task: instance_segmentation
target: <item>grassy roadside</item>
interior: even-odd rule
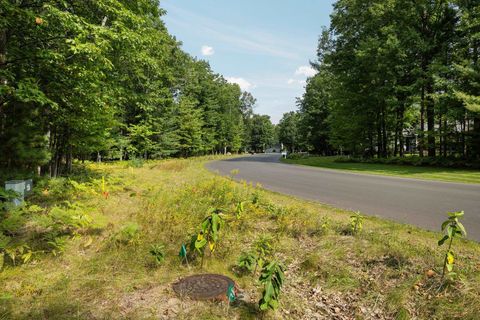
[[[15,266],[8,263],[0,274],[0,319],[62,319],[69,318],[92,319],[137,319],[154,318],[177,319],[255,319],[261,316],[257,306],[261,289],[254,277],[239,273],[235,266],[240,255],[262,236],[272,237],[275,257],[287,265],[286,280],[279,309],[266,315],[266,319],[334,318],[341,319],[476,319],[480,311],[480,245],[462,240],[455,244],[456,263],[459,279],[443,291],[438,291],[439,275],[429,276],[425,272],[432,269],[438,272],[442,262],[442,249],[437,246],[438,234],[375,218],[365,218],[363,231],[356,235],[349,234],[350,212],[269,192],[256,187],[214,175],[202,167],[208,158],[151,162],[137,168],[127,167],[125,163],[90,165],[77,183],[57,180],[37,191],[31,201],[45,208],[39,215],[47,215],[53,204],[63,200],[79,204],[92,218],[93,224],[68,237],[63,252],[55,256],[49,253],[38,253],[28,263]],[[171,290],[171,283],[181,277],[201,272],[225,273],[237,282],[245,297],[240,304],[227,308],[221,303],[180,301]],[[208,208],[223,208],[227,222],[214,255],[207,257],[203,272],[197,262],[191,261],[192,267],[181,266],[177,255],[181,244],[198,231],[198,227]],[[29,239],[31,248],[39,244],[38,227],[26,222],[20,235]],[[166,259],[160,266],[155,265],[149,251],[152,244],[165,244]],[[105,175],[109,198],[103,198],[97,180]],[[238,219],[233,212],[239,201],[245,201],[245,211]],[[125,227],[137,225],[139,231],[124,233]]]
[[[336,157],[310,157],[308,158],[295,160],[289,159],[281,159],[284,163],[304,165],[318,167],[356,172],[362,173],[403,177],[408,178],[434,180],[454,182],[465,183],[480,183],[480,170],[466,170],[449,168],[429,167],[412,166],[404,165],[377,164],[367,163],[355,163],[335,162]]]

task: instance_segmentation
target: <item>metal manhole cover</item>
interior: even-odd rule
[[[195,275],[184,278],[178,281],[172,285],[173,289],[178,295],[182,297],[186,296],[192,299],[201,300],[222,299],[227,293],[229,285],[235,285],[234,281],[226,276],[215,274],[203,274],[199,275]]]

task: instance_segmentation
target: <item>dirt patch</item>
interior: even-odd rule
[[[195,305],[195,302],[189,300],[185,301],[180,300],[172,290],[170,285],[161,285],[138,290],[124,296],[120,304],[122,315],[137,318],[146,318],[153,317],[161,319],[176,319],[179,315],[188,313]]]

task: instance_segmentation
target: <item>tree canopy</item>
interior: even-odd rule
[[[242,93],[238,85],[229,83],[220,75],[213,72],[207,62],[192,57],[180,49],[182,44],[169,34],[162,20],[164,13],[158,0],[99,0],[95,1],[51,0],[0,0],[0,162],[3,166],[31,169],[42,165],[43,171],[55,176],[71,169],[73,159],[93,159],[159,158],[169,156],[188,156],[251,149],[249,124],[253,115],[254,98],[248,93]]]
[[[324,30],[319,40],[317,58],[311,65],[319,72],[309,79],[303,97],[299,99],[298,126],[302,140],[309,150],[321,154],[342,153],[368,157],[402,156],[407,152],[431,156],[449,156],[480,160],[480,67],[478,59],[480,51],[480,5],[478,1],[470,0],[401,1],[397,0],[338,0],[334,5],[330,28]]]

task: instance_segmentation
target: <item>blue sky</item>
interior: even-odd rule
[[[162,0],[161,7],[167,10],[167,15],[163,17],[168,29],[183,45],[184,50],[194,56],[208,61],[214,71],[223,75],[230,81],[237,83],[245,90],[251,92],[257,99],[256,113],[271,115],[273,122],[277,123],[284,113],[296,109],[295,100],[303,94],[305,81],[314,72],[309,66],[309,61],[315,59],[317,42],[323,26],[328,26],[333,0],[243,0],[239,1],[227,0]]]

